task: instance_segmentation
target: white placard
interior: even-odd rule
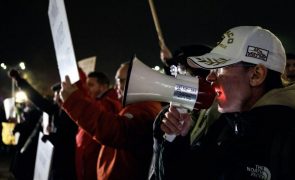
[[[35,164],[34,175],[34,180],[48,180],[49,176],[50,169],[51,165],[52,156],[54,148],[54,147],[50,141],[48,140],[45,142],[44,142],[40,139],[43,137],[43,133],[39,132],[39,137],[37,151]]]
[[[44,111],[42,116],[43,118],[42,125],[43,129],[43,133],[46,135],[49,135],[50,133],[48,127],[50,126],[49,122],[50,124],[49,115],[45,112]]]
[[[65,7],[64,2],[63,0],[50,0],[49,3],[48,13],[50,24],[56,54],[58,67],[61,80],[64,81],[65,79],[65,75],[69,75],[72,84],[79,80],[79,75],[74,51],[71,37],[68,23],[66,11]]]
[[[10,118],[16,118],[15,103],[15,102],[14,98],[6,98],[5,100],[4,98],[3,105],[4,103],[4,107],[6,118],[6,120],[10,120]]]
[[[86,58],[79,61],[78,60],[78,65],[83,71],[87,76],[89,73],[94,71],[95,69],[96,60],[96,56],[94,56],[92,57]]]

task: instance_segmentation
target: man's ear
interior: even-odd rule
[[[257,65],[251,69],[250,85],[253,86],[257,86],[261,85],[264,81],[267,75],[267,69],[264,65],[260,64]]]

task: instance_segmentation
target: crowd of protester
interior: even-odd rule
[[[80,81],[72,83],[67,75],[64,80],[51,86],[53,98],[46,97],[38,92],[17,70],[11,69],[7,77],[13,79],[17,87],[27,93],[28,99],[17,115],[23,120],[16,124],[13,133],[20,133],[10,170],[16,180],[33,180],[39,132],[42,132],[42,140],[51,142],[54,147],[49,174],[49,180],[115,180],[119,179],[138,180],[189,179],[212,180],[242,180],[251,179],[280,180],[295,179],[295,122],[293,118],[295,111],[295,54],[286,53],[283,44],[271,31],[258,26],[238,26],[230,29],[222,35],[223,39],[214,48],[201,44],[196,44],[181,46],[172,53],[166,46],[161,51],[160,56],[166,76],[186,75],[196,77],[200,83],[204,80],[210,82],[215,92],[215,99],[209,102],[197,97],[207,96],[199,93],[191,95],[199,105],[185,112],[180,111],[178,106],[152,100],[125,105],[122,103],[128,86],[140,86],[146,82],[144,80],[138,84],[128,84],[129,73],[132,67],[132,60],[118,65],[114,85],[104,72],[94,71],[87,74],[79,67]],[[167,135],[176,135],[175,140],[166,140]],[[7,119],[1,105],[1,119]],[[46,114],[50,120],[46,125],[43,121]],[[201,106],[210,103],[210,108]],[[5,146],[1,140],[0,147]]]

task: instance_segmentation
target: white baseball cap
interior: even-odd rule
[[[209,53],[205,54],[201,56],[189,57],[187,61],[189,65],[196,68],[213,69],[219,68],[231,65],[240,62],[246,62],[254,64],[263,64],[267,68],[278,72],[283,73],[286,63],[286,59],[285,50],[280,40],[271,32],[258,26],[240,26],[231,29],[224,33],[222,41]]]

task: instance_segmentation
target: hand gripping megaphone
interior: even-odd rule
[[[196,109],[206,109],[210,107],[215,97],[215,92],[210,83],[207,81],[201,78],[182,75],[178,75],[175,77],[166,75],[155,71],[143,63],[136,57],[134,57],[130,64],[128,72],[127,80],[125,85],[125,89],[123,103],[124,106],[133,103],[145,101],[155,101],[172,103],[174,106],[191,110]]]

